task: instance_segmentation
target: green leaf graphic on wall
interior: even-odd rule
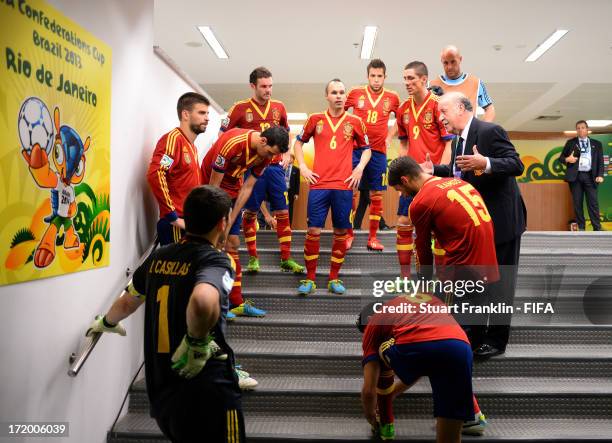
[[[559,146],[549,151],[546,155],[543,162],[530,162],[530,165],[526,164],[527,158],[522,158],[526,168],[524,176],[517,181],[520,183],[527,183],[542,180],[563,180],[566,167],[559,160],[559,155],[561,154],[563,147]]]

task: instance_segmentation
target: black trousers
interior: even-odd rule
[[[569,183],[570,190],[572,194],[574,210],[576,219],[579,229],[585,230],[585,221],[583,205],[584,198],[586,194],[587,208],[592,225],[594,230],[601,230],[601,225],[600,221],[597,194],[597,188],[591,172],[579,172],[575,181]]]
[[[361,229],[363,218],[367,209],[371,202],[369,194],[369,189],[368,185],[364,183],[364,184],[359,186],[359,192],[360,192],[357,209],[356,207],[353,223],[354,229]],[[383,229],[387,227],[385,220],[381,215],[380,228]]]
[[[500,275],[500,280],[490,285],[488,290],[489,302],[495,305],[500,304],[507,306],[513,306],[515,294],[520,252],[521,237],[520,236],[510,241],[495,245]],[[509,338],[512,313],[501,313],[499,314],[490,314],[488,320],[488,325],[486,332],[482,338],[482,342],[496,347],[501,350],[505,350]]]
[[[156,401],[152,399],[152,406],[155,406],[155,419],[162,433],[173,443],[242,443],[246,441],[244,420],[241,405],[237,378],[231,379],[223,363],[211,362],[212,369],[208,375],[209,381],[205,382],[191,380],[181,385],[176,385],[171,391],[159,395],[160,399]]]

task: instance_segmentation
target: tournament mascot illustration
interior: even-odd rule
[[[55,250],[56,240],[60,230],[63,226],[64,236],[63,246],[66,250],[79,248],[80,240],[73,224],[73,219],[77,212],[74,185],[83,181],[86,160],[85,154],[90,144],[90,136],[83,142],[77,132],[67,125],[60,126],[60,110],[55,107],[52,126],[50,112],[44,103],[37,97],[30,97],[23,102],[19,115],[19,131],[22,148],[22,154],[28,165],[30,173],[39,187],[52,190],[50,199],[52,214],[43,219],[48,225],[35,251],[33,260],[36,267],[45,268],[53,262],[56,254]]]

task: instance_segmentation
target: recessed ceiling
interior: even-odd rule
[[[396,89],[404,99],[407,95],[401,81],[402,67],[410,61],[421,60],[427,64],[432,76],[442,72],[439,56],[441,48],[449,43],[460,47],[464,59],[462,69],[483,78],[496,107],[497,121],[509,130],[526,131],[560,131],[572,128],[577,119],[612,119],[612,27],[608,24],[612,13],[612,2],[607,0],[573,1],[538,0],[505,2],[498,0],[472,0],[459,5],[456,1],[441,0],[432,4],[390,0],[375,4],[370,1],[351,0],[295,2],[271,0],[261,4],[237,1],[233,5],[192,0],[155,0],[155,42],[191,77],[227,110],[232,103],[250,96],[247,76],[254,67],[264,65],[274,73],[274,97],[284,101],[289,112],[318,112],[326,107],[322,88],[332,77],[341,77],[348,87],[364,83],[367,60],[359,60],[360,46],[364,25],[378,25],[378,33],[373,56],[384,60],[388,68],[387,86]],[[191,42],[204,42],[197,29],[198,25],[210,25],[230,56],[229,60],[218,60],[207,44],[196,46]],[[524,63],[525,57],[555,29],[569,29],[569,33],[535,63]],[[558,121],[534,121],[540,115],[562,115]]]

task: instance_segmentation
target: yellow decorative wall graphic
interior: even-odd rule
[[[0,285],[59,275],[108,265],[110,248],[110,150],[111,48],[42,0],[1,0],[0,6],[0,169]]]

